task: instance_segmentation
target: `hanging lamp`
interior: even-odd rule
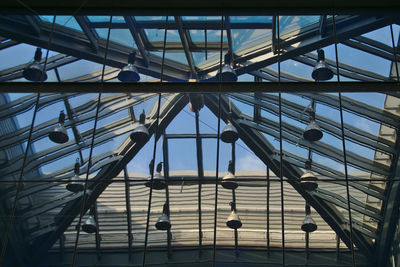
[[[151,183],[151,175],[153,168],[152,169],[153,166],[152,161],[149,165],[150,173],[150,175],[145,183],[145,186],[150,188],[152,185],[152,188],[156,190],[160,190],[166,188],[166,182],[164,177],[161,173],[162,167],[162,162],[158,163],[156,170],[156,172],[153,176],[153,183]]]
[[[237,184],[236,178],[234,174],[234,168],[232,160],[229,161],[228,170],[228,174],[223,177],[222,179],[221,186],[227,189],[236,189],[238,186],[238,182]]]
[[[223,65],[222,69],[219,69],[216,75],[216,79],[217,81],[230,82],[236,82],[237,80],[237,76],[234,70],[231,66],[232,58],[232,54],[233,53],[229,52],[224,56],[224,67]]]
[[[40,48],[37,48],[35,52],[34,61],[25,68],[23,72],[23,77],[28,80],[31,81],[38,82],[47,80],[47,75],[44,69],[40,64],[41,59],[42,57],[42,53]]]
[[[238,131],[237,130],[235,126],[231,123],[232,114],[233,113],[229,112],[227,121],[229,122],[227,124],[222,131],[221,136],[220,136],[222,141],[226,143],[233,143],[237,141],[239,137]]]
[[[195,112],[199,112],[204,106],[204,98],[203,94],[197,93],[190,93],[188,94],[189,98],[189,107],[190,111]]]
[[[77,159],[74,168],[74,175],[71,179],[69,183],[67,184],[66,189],[74,193],[76,193],[84,190],[84,184],[82,180],[79,176],[79,167],[80,169],[79,159]]]
[[[312,78],[316,81],[325,81],[329,80],[333,78],[333,72],[325,61],[325,57],[324,50],[320,49],[317,50],[318,55],[318,59],[317,63],[314,68],[312,74]]]
[[[169,207],[167,203],[165,203],[163,207],[163,212],[162,214],[157,221],[155,225],[156,229],[161,230],[168,230],[171,228],[171,224],[169,216]]]
[[[230,203],[231,207],[231,213],[228,217],[226,224],[229,228],[234,229],[238,229],[242,227],[242,223],[239,217],[236,212],[236,206],[234,202],[232,202]]]
[[[134,129],[130,135],[130,138],[133,142],[138,143],[145,143],[149,136],[149,133],[147,127],[143,124],[145,124],[146,115],[144,109],[143,111],[140,115],[139,120],[139,126],[138,126]]]
[[[303,133],[303,138],[308,141],[313,142],[318,141],[323,137],[323,133],[318,125],[315,120],[315,114],[314,110],[311,110],[309,118],[310,118],[310,121]]]
[[[309,233],[314,232],[316,229],[317,231],[317,226],[315,222],[311,217],[310,215],[311,211],[310,207],[307,203],[306,206],[306,216],[304,220],[303,221],[301,228],[304,232]]]
[[[82,230],[87,233],[95,233],[97,230],[97,223],[93,216],[94,215],[90,215],[83,225],[82,226]]]
[[[118,75],[118,79],[123,82],[137,82],[140,80],[140,76],[134,64],[136,57],[136,52],[134,51],[130,53],[128,57],[128,64],[122,68]]]
[[[64,126],[65,119],[65,115],[63,111],[61,111],[59,117],[58,124],[50,133],[49,131],[49,136],[50,140],[56,143],[64,143],[68,142],[69,138],[67,133],[67,129]]]
[[[316,176],[312,173],[311,168],[311,160],[307,160],[305,164],[305,168],[306,170],[304,174],[300,177],[300,183],[306,191],[314,191],[318,188],[318,184],[317,182],[318,180]]]

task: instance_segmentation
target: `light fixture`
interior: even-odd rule
[[[242,224],[240,219],[236,212],[236,204],[233,202],[230,203],[231,207],[231,213],[228,217],[226,224],[229,228],[234,229],[238,229],[242,227]]]
[[[23,77],[28,80],[36,82],[43,81],[47,80],[47,75],[40,63],[42,57],[42,53],[40,48],[37,48],[35,52],[34,61],[25,68],[23,72]]]
[[[301,228],[304,232],[309,233],[314,232],[316,229],[317,231],[317,226],[315,222],[311,217],[310,215],[311,211],[310,207],[307,203],[306,206],[306,215],[304,220],[303,221]]]
[[[188,94],[189,98],[189,109],[193,112],[197,112],[201,110],[204,106],[204,98],[203,94],[197,93],[190,93]]]
[[[153,183],[151,183],[151,175],[153,168],[153,166],[152,161],[149,165],[150,173],[150,175],[145,183],[146,188],[147,187],[151,187],[156,190],[160,190],[166,188],[166,182],[164,177],[161,173],[162,167],[162,162],[158,163],[156,170],[156,172],[153,176]]]
[[[80,179],[79,174],[79,167],[80,169],[79,159],[77,159],[74,168],[74,175],[69,182],[66,187],[69,191],[76,193],[84,190],[84,185],[82,180]]]
[[[139,73],[134,65],[135,60],[136,56],[136,52],[134,51],[130,53],[128,57],[128,64],[122,68],[118,75],[118,79],[123,82],[138,82],[140,79]]]
[[[217,81],[230,82],[236,82],[237,80],[237,76],[234,70],[231,66],[232,58],[232,54],[231,52],[227,52],[229,53],[225,54],[224,61],[224,67],[223,65],[222,69],[219,69],[216,75],[216,79]]]
[[[64,143],[68,142],[69,138],[67,133],[67,129],[64,126],[65,119],[65,115],[63,111],[61,111],[59,117],[58,125],[49,133],[49,139],[56,143]]]
[[[329,80],[333,78],[333,72],[325,61],[325,55],[323,50],[322,49],[318,49],[317,51],[318,55],[318,59],[317,63],[314,68],[312,74],[312,78],[317,81],[324,81]]]
[[[145,124],[145,120],[146,116],[145,115],[145,111],[143,110],[144,111],[140,114],[139,121],[139,126],[136,127],[130,135],[131,140],[136,143],[143,143],[148,139],[149,135],[149,133],[147,127],[143,124]]]
[[[97,224],[93,216],[94,215],[90,215],[83,225],[82,226],[82,230],[87,233],[95,233],[97,230]]]
[[[228,123],[224,128],[220,136],[222,141],[226,143],[233,143],[237,141],[239,137],[238,132],[235,126],[231,123],[232,114],[233,113],[229,112],[227,122],[228,120]]]
[[[230,159],[228,167],[228,174],[223,177],[222,179],[221,186],[227,189],[235,189],[238,187],[238,183],[236,182],[236,178],[234,174],[234,168],[233,163]]]
[[[307,126],[303,134],[303,138],[308,141],[312,142],[320,140],[323,136],[323,133],[318,125],[315,120],[315,114],[314,110],[311,110],[309,118],[310,118],[310,122]]]
[[[304,174],[300,177],[300,183],[306,191],[313,191],[317,189],[318,188],[318,184],[317,182],[318,180],[316,176],[312,173],[311,168],[311,160],[307,160],[305,164],[305,168],[306,170]]]
[[[162,214],[157,221],[155,225],[156,229],[161,230],[168,230],[172,227],[171,226],[169,215],[169,207],[167,203],[165,203],[163,207],[163,212]]]

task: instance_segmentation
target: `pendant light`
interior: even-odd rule
[[[92,214],[90,214],[88,218],[82,226],[82,230],[87,233],[92,234],[90,233],[95,233],[97,230],[97,223],[94,218]]]
[[[31,81],[38,82],[47,80],[47,75],[40,63],[42,57],[42,53],[40,48],[37,48],[35,52],[34,61],[25,68],[23,72],[23,77],[28,80]]]
[[[232,58],[232,54],[233,53],[229,52],[224,56],[224,67],[223,65],[222,69],[219,69],[216,75],[216,79],[217,81],[230,82],[236,82],[237,80],[237,76],[234,70],[231,66]]]
[[[228,123],[224,128],[220,136],[222,141],[226,143],[233,143],[237,141],[239,137],[238,132],[235,126],[231,123],[232,113],[230,112],[227,119]]]
[[[329,80],[333,78],[333,72],[325,61],[325,57],[324,50],[320,49],[317,50],[318,55],[318,59],[317,63],[314,68],[312,74],[312,78],[317,81],[325,81]]]
[[[166,182],[164,177],[161,173],[162,167],[162,162],[158,163],[156,170],[156,172],[153,176],[153,183],[151,183],[151,175],[153,168],[154,164],[153,166],[153,161],[149,164],[150,174],[145,184],[146,187],[151,187],[156,190],[160,190],[166,188]]]
[[[189,107],[190,111],[195,112],[197,112],[201,110],[204,106],[204,98],[203,94],[195,93],[190,93],[188,94],[189,98]]]
[[[66,189],[70,191],[76,193],[84,190],[84,184],[82,180],[79,176],[79,167],[80,169],[79,159],[77,158],[74,168],[74,172],[75,174],[71,179],[69,183],[67,184]]]
[[[139,73],[134,65],[135,60],[136,56],[136,52],[134,51],[130,53],[128,57],[128,64],[122,68],[118,75],[118,79],[123,82],[138,82],[140,79]]]
[[[313,109],[312,109],[309,116],[310,120],[310,121],[305,130],[303,134],[303,138],[308,141],[312,142],[320,140],[323,136],[323,133],[318,125],[315,120],[315,113]]]
[[[56,143],[64,143],[68,142],[69,138],[67,133],[67,129],[64,126],[65,119],[65,115],[63,111],[61,111],[59,117],[58,125],[49,133],[49,139]]]
[[[240,219],[236,212],[236,204],[233,202],[230,203],[231,207],[231,213],[228,217],[226,224],[229,228],[234,229],[238,229],[242,227],[242,224]]]
[[[238,183],[236,182],[236,178],[234,174],[234,168],[232,160],[229,161],[228,170],[228,174],[223,177],[222,179],[221,186],[227,189],[235,189],[238,187]]]
[[[155,225],[156,229],[161,230],[168,230],[171,228],[171,224],[169,216],[170,215],[169,210],[169,206],[166,202],[163,207],[163,212],[162,214],[157,221]]]
[[[309,233],[316,231],[318,227],[317,226],[314,220],[311,218],[310,214],[311,212],[310,207],[307,203],[306,205],[306,216],[304,220],[303,221],[301,228],[304,232]]]
[[[312,173],[311,168],[311,160],[307,160],[305,164],[305,168],[306,170],[304,174],[300,177],[300,183],[306,191],[314,191],[318,188],[317,177]]]
[[[139,126],[136,127],[130,135],[130,138],[133,142],[138,143],[142,143],[146,142],[149,136],[149,133],[147,127],[143,124],[145,124],[146,115],[144,109],[143,111],[140,115],[139,122]]]

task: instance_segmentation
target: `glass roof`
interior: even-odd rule
[[[351,82],[393,82],[399,79],[393,46],[399,38],[399,27],[386,17],[346,16],[169,16],[94,16],[55,16],[1,16],[0,21],[0,82],[27,82],[29,77],[23,71],[30,68],[37,48],[41,48],[42,56],[38,66],[46,67],[47,81],[33,83],[30,93],[4,92],[0,93],[0,147],[7,159],[0,163],[7,188],[4,199],[17,195],[17,200],[30,206],[20,218],[26,225],[27,245],[43,241],[48,250],[86,248],[115,248],[213,245],[215,230],[217,246],[242,246],[333,249],[338,247],[348,251],[353,242],[357,251],[367,256],[377,243],[383,222],[389,180],[395,177],[400,100],[398,92],[386,90],[371,92],[359,86],[357,92],[321,92],[316,89],[324,82],[337,82],[339,91],[341,84]],[[240,92],[233,90],[222,93],[178,92],[118,92],[100,93],[103,83],[123,84],[119,75],[133,50],[135,56],[134,65],[142,83],[187,81],[188,90],[196,82],[226,82],[216,74],[224,64],[238,80],[251,88]],[[144,184],[156,176],[148,165],[153,160],[156,165],[162,161],[162,175],[166,180],[166,190],[157,190]],[[98,92],[71,92],[57,91],[58,84],[75,82],[98,85]],[[154,226],[163,211],[164,203],[168,203],[172,226],[167,236]],[[305,238],[301,227],[306,211],[311,205],[311,215],[319,229]],[[231,160],[239,187],[233,191],[221,187]],[[307,172],[309,161],[319,187],[314,191],[306,189],[301,177]],[[229,202],[233,202],[243,225],[234,231],[227,226],[226,219],[234,208]],[[232,144],[223,142],[221,135],[228,123],[236,128],[239,139]],[[81,231],[79,227],[92,214],[99,225],[96,234]],[[49,133],[59,126],[65,127],[67,142],[56,143],[50,140]],[[324,69],[330,69],[331,79],[316,79],[312,77],[317,62],[324,63]],[[310,89],[294,93],[283,90],[279,86],[294,82],[309,85]],[[276,91],[252,92],[251,82],[277,84]],[[75,173],[84,187],[83,192],[71,192],[66,189]],[[316,132],[322,132],[322,138],[313,141],[305,137],[304,132],[312,124]],[[148,131],[148,138],[142,143],[130,135],[143,127]],[[54,90],[38,93],[34,88],[54,81]],[[80,164],[78,174],[73,172],[76,161]],[[22,187],[16,190],[15,181],[20,181]],[[231,55],[229,62],[223,62],[225,55]],[[28,27],[31,31],[39,29],[35,34],[27,34]],[[65,123],[60,118],[61,110],[65,115]],[[142,112],[145,118],[144,122],[139,119]]]

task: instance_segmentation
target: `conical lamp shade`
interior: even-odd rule
[[[224,64],[221,71],[219,69],[216,77],[217,81],[230,82],[236,82],[237,80],[237,76],[235,72],[231,66],[227,64]]]
[[[323,133],[318,125],[315,120],[311,120],[307,127],[306,128],[303,134],[303,138],[308,141],[312,142],[320,140],[323,136]]]
[[[303,231],[308,233],[313,232],[316,230],[317,230],[317,226],[315,222],[311,217],[310,215],[306,215],[305,219],[303,221],[301,228]]]
[[[239,136],[236,127],[230,122],[228,122],[228,123],[224,128],[221,134],[221,140],[226,143],[233,143],[237,141]]]
[[[316,176],[309,170],[307,170],[300,178],[300,182],[304,189],[308,191],[313,191],[317,189],[318,188],[318,184],[317,182],[318,180]]]
[[[242,224],[239,217],[235,211],[233,210],[229,216],[226,223],[228,227],[232,229],[236,229],[241,228]]]
[[[80,179],[78,175],[74,175],[70,181],[67,185],[66,188],[70,191],[76,193],[84,190],[84,184],[82,180],[83,179]]]
[[[161,230],[167,230],[171,228],[171,225],[169,217],[167,214],[163,213],[159,218],[155,225],[156,229]]]
[[[97,224],[93,216],[89,216],[88,218],[82,226],[82,230],[87,233],[95,233],[97,230]]]
[[[136,143],[143,143],[148,139],[149,135],[148,129],[142,124],[141,124],[137,127],[136,127],[130,135],[131,140]]]
[[[141,79],[140,78],[139,74],[136,68],[133,64],[129,64],[122,68],[118,75],[118,79],[123,82],[137,82]]]
[[[224,176],[221,183],[222,187],[226,188],[227,189],[236,189],[238,186],[238,182],[237,184],[235,175],[230,172],[228,172],[228,174]]]

